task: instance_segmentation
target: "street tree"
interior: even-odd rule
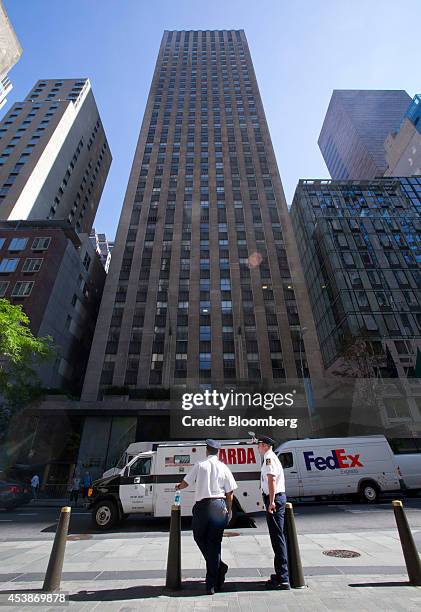
[[[8,424],[13,414],[41,395],[40,381],[35,370],[36,366],[43,362],[51,359],[55,355],[51,337],[35,337],[32,333],[29,326],[30,320],[23,310],[21,305],[12,305],[7,299],[1,298],[0,303],[0,439],[6,432]]]

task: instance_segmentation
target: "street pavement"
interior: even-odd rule
[[[69,594],[71,608],[77,610],[154,610],[222,610],[231,609],[258,612],[269,609],[302,611],[335,610],[421,610],[421,588],[409,586],[402,552],[391,506],[389,501],[371,506],[356,504],[302,504],[294,507],[301,555],[307,585],[305,589],[282,592],[264,591],[264,582],[272,572],[272,553],[264,517],[256,515],[253,524],[243,521],[238,527],[226,531],[223,543],[223,559],[230,567],[224,592],[206,597],[204,589],[205,564],[192,538],[189,519],[183,520],[182,543],[183,589],[172,592],[165,589],[166,564],[168,545],[168,520],[131,518],[112,533],[101,533],[91,528],[89,513],[82,508],[73,510],[63,570],[62,590]],[[34,591],[41,588],[54,536],[59,509],[34,504],[22,508],[13,513],[0,512],[0,597],[5,598],[11,593]],[[421,553],[421,499],[404,500],[407,515],[418,549]],[[360,555],[353,558],[340,558],[325,556],[324,551],[344,548]]]

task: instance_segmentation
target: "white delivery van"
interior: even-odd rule
[[[96,527],[106,530],[112,527],[120,520],[130,514],[147,515],[158,517],[170,516],[175,494],[175,486],[196,462],[206,458],[206,442],[168,442],[166,443],[138,443],[144,445],[150,445],[150,449],[134,454],[134,445],[130,445],[123,456],[128,462],[104,473],[102,478],[94,482],[89,494],[93,522]],[[228,465],[232,471],[238,486],[234,494],[232,526],[238,514],[255,512],[263,509],[260,487],[260,469],[261,463],[256,444],[238,441],[222,441],[219,459]],[[194,487],[189,487],[181,491],[181,511],[183,516],[191,516],[194,503]]]
[[[383,435],[357,437],[293,440],[280,445],[276,451],[284,467],[287,497],[306,497],[358,495],[366,502],[376,502],[381,492],[400,490],[399,475],[394,455],[386,439]]]

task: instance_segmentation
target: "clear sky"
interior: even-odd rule
[[[328,174],[316,142],[333,89],[405,89],[411,96],[421,92],[420,49],[421,0],[3,0],[23,48],[23,55],[10,74],[14,88],[2,113],[24,97],[37,79],[89,77],[114,158],[95,222],[96,229],[114,238],[163,29],[244,29],[247,36],[287,198],[289,205],[299,178],[326,178]]]

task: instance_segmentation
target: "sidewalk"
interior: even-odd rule
[[[32,499],[29,503],[28,507],[47,507],[60,508],[64,506],[69,506],[74,507],[74,501],[70,502],[69,498],[44,498],[40,497],[42,498]],[[81,508],[86,506],[89,500],[80,497],[78,501],[78,507]]]
[[[119,538],[100,535],[82,535],[68,541],[63,571],[62,590],[70,593],[71,607],[80,610],[137,610],[144,605],[151,610],[222,610],[231,609],[254,612],[272,609],[297,611],[340,610],[379,610],[408,611],[421,609],[421,588],[409,586],[402,552],[396,531],[372,531],[365,533],[308,534],[299,536],[301,555],[308,588],[286,592],[266,592],[262,585],[272,571],[272,552],[268,533],[240,531],[226,531],[223,543],[223,559],[230,566],[225,591],[211,597],[204,595],[204,562],[189,532],[182,532],[182,556],[183,590],[176,592],[165,591],[165,582],[168,535],[146,533],[126,534]],[[0,562],[4,572],[0,574],[0,592],[32,590],[41,588],[52,544],[52,539],[34,541],[0,542]],[[360,553],[360,557],[339,559],[322,554],[326,549],[345,549]]]

